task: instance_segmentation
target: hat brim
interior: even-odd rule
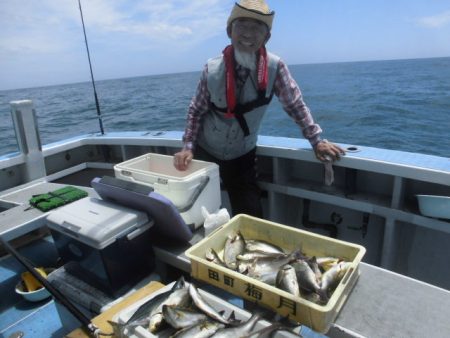
[[[254,10],[243,7],[236,3],[235,4],[229,17],[227,23],[227,27],[230,27],[231,23],[235,20],[239,18],[245,18],[254,19],[263,22],[268,27],[269,31],[271,30],[274,16],[275,12],[273,11],[267,14]]]

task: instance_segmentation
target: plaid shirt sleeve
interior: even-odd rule
[[[303,100],[301,91],[298,85],[291,75],[287,66],[281,59],[278,65],[278,70],[274,85],[274,92],[284,109],[300,128],[304,137],[308,140],[313,147],[322,139],[320,137],[322,130],[319,125],[315,123],[310,111]]]
[[[188,109],[187,119],[185,131],[182,139],[184,144],[183,149],[187,149],[194,150],[197,139],[200,126],[201,120],[205,113],[209,110],[210,106],[210,95],[207,88],[207,76],[208,72],[207,65],[205,65],[197,87],[196,92],[192,99]]]

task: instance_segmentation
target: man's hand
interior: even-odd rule
[[[345,150],[340,147],[326,140],[322,140],[314,147],[314,151],[317,159],[322,162],[333,162],[340,159],[341,155],[345,155]]]
[[[191,150],[183,150],[174,154],[174,165],[176,169],[182,171],[186,170],[189,164],[192,160],[193,158],[193,154]]]

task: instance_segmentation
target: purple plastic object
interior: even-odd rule
[[[101,198],[134,209],[144,211],[155,221],[154,227],[162,234],[170,238],[186,242],[190,240],[193,235],[191,230],[182,218],[178,210],[170,200],[163,196],[154,192],[152,188],[140,185],[133,182],[129,182],[112,177],[106,176],[102,178],[96,177],[91,181],[91,185]]]

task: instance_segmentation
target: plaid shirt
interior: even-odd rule
[[[284,62],[280,60],[273,89],[283,108],[287,113],[301,129],[303,136],[310,142],[313,147],[321,140],[320,135],[322,131],[319,125],[315,123],[309,109],[303,100],[301,90],[291,75],[287,66]],[[184,149],[194,149],[200,128],[203,115],[209,111],[211,106],[210,97],[207,87],[207,78],[208,72],[207,65],[205,65],[195,94],[189,106],[186,127],[183,137]],[[245,82],[249,74],[249,70],[237,64],[236,71],[236,79],[237,91]]]

